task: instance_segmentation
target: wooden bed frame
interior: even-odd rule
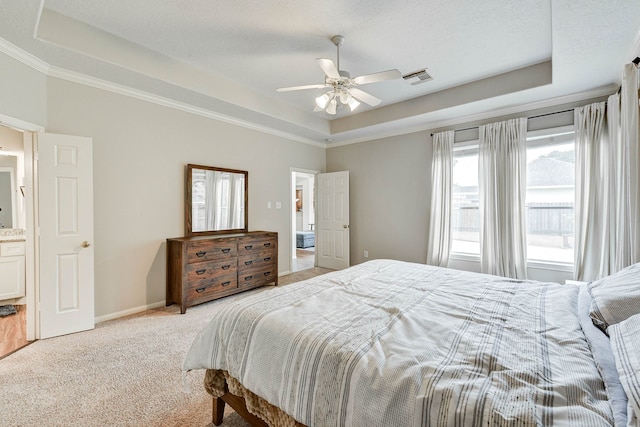
[[[253,427],[269,427],[269,425],[259,418],[248,411],[245,399],[239,396],[237,396],[226,391],[224,395],[220,397],[213,397],[212,417],[212,421],[215,426],[218,426],[222,424],[224,415],[225,404],[229,404],[243,419]]]
[[[205,376],[205,390],[213,396],[212,409],[212,421],[215,426],[221,425],[223,421],[225,405],[229,404],[247,423],[254,427],[306,427],[283,411],[246,388],[237,380],[224,371],[207,369]]]

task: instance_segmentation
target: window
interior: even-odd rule
[[[478,145],[476,141],[473,145],[462,146],[458,144],[454,145],[452,179],[452,241],[451,252],[465,254],[480,255],[480,249],[479,241],[480,231],[479,193],[478,178]]]
[[[574,230],[575,170],[574,135],[572,131],[552,134],[529,136],[527,140],[527,189],[526,196],[527,248],[528,260],[558,263],[573,263]]]
[[[529,261],[548,263],[562,263],[573,264],[575,163],[573,130],[564,129],[558,131],[548,130],[529,132],[527,139],[527,180],[526,189],[527,255]],[[454,145],[452,180],[452,253],[480,256],[480,227],[478,165],[478,141],[462,144],[458,143]]]

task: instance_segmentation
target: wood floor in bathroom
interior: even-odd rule
[[[26,305],[16,305],[16,314],[3,317],[0,317],[0,359],[27,345],[29,343],[26,339]]]

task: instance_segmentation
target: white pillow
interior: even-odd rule
[[[610,337],[611,345],[614,356],[619,377],[628,399],[628,425],[640,425],[640,333],[640,315],[635,315],[617,324],[611,325],[608,329]]]
[[[593,300],[590,309],[590,315],[594,324],[604,331],[606,331],[608,326],[618,323],[632,316],[640,313],[640,263],[637,263],[609,276],[594,282],[588,284],[589,291]]]

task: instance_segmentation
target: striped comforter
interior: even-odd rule
[[[308,426],[532,426],[536,425],[603,426],[613,425],[612,413],[603,384],[576,316],[578,287],[520,281],[417,264],[386,260],[377,260],[295,284],[253,294],[221,309],[194,341],[182,369],[223,369],[252,391]]]

